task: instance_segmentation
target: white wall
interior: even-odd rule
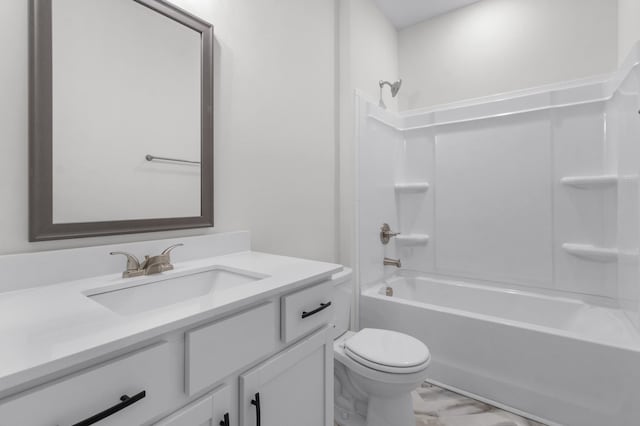
[[[215,231],[246,229],[251,230],[254,249],[276,253],[333,261],[336,251],[336,210],[335,167],[336,119],[334,115],[336,100],[336,6],[334,2],[323,0],[213,0],[175,0],[177,4],[213,23],[215,27]],[[0,168],[0,253],[8,253],[207,233],[211,230],[202,230],[76,240],[33,244],[27,243],[27,131],[28,21],[26,0],[7,0],[0,3],[0,50],[3,55],[0,70],[0,137],[2,144]]]
[[[640,0],[618,0],[618,62],[621,64],[630,52],[634,44],[640,40]]]
[[[400,94],[400,109],[405,110],[425,107],[595,75],[614,71],[617,61],[617,26],[618,12],[616,0],[484,0],[479,2],[401,30],[398,35],[400,72],[405,82]]]
[[[379,99],[379,80],[393,81],[399,78],[398,71],[397,31],[388,19],[379,9],[374,0],[347,0],[341,6],[341,10],[349,19],[349,34],[340,34],[345,36],[344,42],[349,42],[349,76],[352,89],[356,89],[375,99]],[[397,109],[397,99],[391,97],[388,86],[384,88],[383,100],[390,109]],[[353,95],[352,91],[348,95]]]
[[[381,12],[373,0],[341,0],[340,5],[340,104],[339,108],[340,124],[340,145],[339,149],[340,165],[340,241],[339,256],[340,262],[349,265],[354,265],[355,247],[355,175],[356,151],[354,134],[356,121],[354,96],[357,91],[372,99],[379,99],[379,80],[392,80],[398,79],[397,32],[391,23]],[[387,86],[384,93],[384,101],[390,109],[397,110],[397,99],[391,98]]]

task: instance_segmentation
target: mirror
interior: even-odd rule
[[[30,120],[30,241],[213,226],[213,187],[212,26],[163,0],[31,0]]]

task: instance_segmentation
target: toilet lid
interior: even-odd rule
[[[345,342],[345,353],[353,359],[360,362],[364,360],[365,365],[369,364],[373,368],[378,368],[384,371],[386,367],[391,367],[395,370],[399,369],[416,370],[416,366],[422,368],[430,359],[430,354],[426,345],[417,339],[402,333],[388,330],[372,329],[366,328],[357,333]]]

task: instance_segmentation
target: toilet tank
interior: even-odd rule
[[[334,317],[332,323],[334,325],[333,334],[334,339],[348,331],[350,327],[351,312],[353,300],[353,276],[351,268],[344,268],[344,270],[333,275],[331,279],[333,283],[333,288],[331,300],[334,305]]]

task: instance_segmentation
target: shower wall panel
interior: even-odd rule
[[[550,120],[545,112],[441,127],[436,138],[435,216],[437,235],[435,243],[437,273],[502,282],[511,282],[523,285],[546,287],[552,284],[552,259],[550,255],[552,235],[552,200],[550,188],[552,156]]]
[[[358,163],[357,167],[359,175],[357,186],[358,197],[356,206],[357,216],[356,223],[358,239],[358,248],[357,259],[360,283],[365,284],[378,281],[382,278],[383,270],[382,260],[385,255],[384,246],[380,244],[379,235],[380,227],[383,222],[388,222],[392,229],[397,229],[398,222],[394,200],[394,185],[402,143],[402,134],[392,126],[388,126],[377,121],[368,119],[369,114],[377,113],[389,120],[393,119],[393,113],[381,110],[376,106],[361,99],[357,99],[358,110],[361,112],[358,127],[359,136],[357,140]]]
[[[554,266],[554,287],[559,290],[571,293],[603,296],[612,300],[616,298],[616,263],[599,261],[569,253],[563,248],[563,244],[569,243],[606,248],[616,248],[616,226],[617,196],[615,183],[610,185],[578,187],[562,183],[563,177],[575,177],[615,175],[616,171],[610,159],[612,152],[606,143],[604,102],[590,104],[552,110],[553,146],[553,174],[552,185],[554,208],[553,226],[554,232],[553,252]]]
[[[634,71],[626,77],[614,95],[607,108],[610,125],[608,135],[612,144],[617,147],[618,155],[617,169],[620,177],[618,188],[618,225],[617,242],[620,252],[618,264],[618,293],[621,306],[636,325],[640,327],[639,303],[640,295],[640,265],[638,260],[640,243],[640,187],[639,183],[640,167],[640,71],[637,66]]]

